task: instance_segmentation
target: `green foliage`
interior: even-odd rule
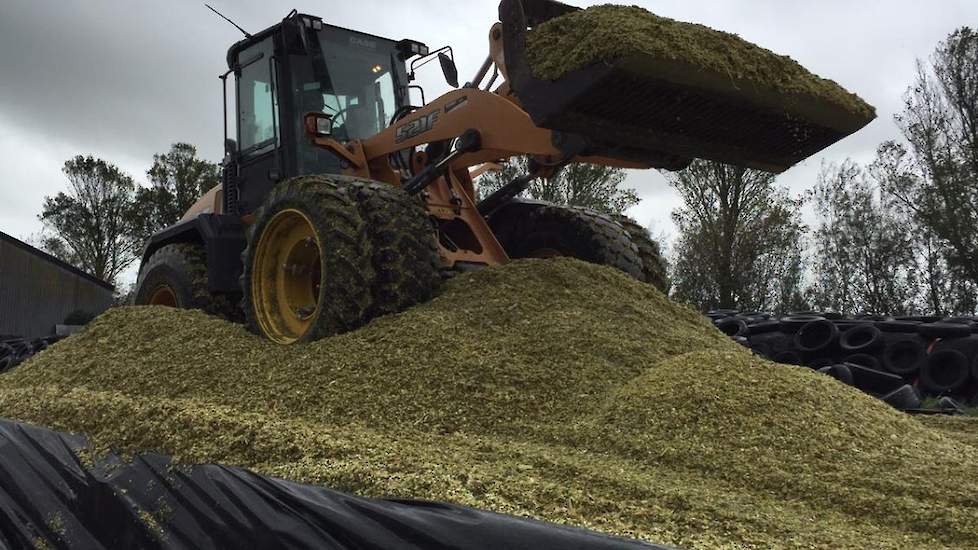
[[[168,153],[154,155],[153,166],[146,172],[151,185],[147,188],[140,188],[137,195],[137,202],[142,223],[139,229],[141,236],[144,240],[154,233],[177,222],[190,207],[207,191],[220,183],[220,169],[217,164],[198,158],[196,147],[186,143],[174,143]]]
[[[137,222],[135,204],[136,186],[130,177],[113,164],[91,156],[84,157],[79,155],[65,162],[63,170],[69,182],[69,190],[45,199],[40,219],[51,234],[42,243],[49,252],[110,283],[133,261],[141,242],[135,237]]]
[[[965,26],[950,34],[946,40],[938,45],[929,66],[919,60],[916,82],[907,90],[903,112],[895,117],[907,141],[907,146],[888,141],[880,147],[880,164],[887,177],[882,181],[885,191],[894,197],[917,224],[932,237],[950,273],[978,285],[978,148],[978,33]]]
[[[582,207],[606,213],[617,214],[638,203],[639,199],[634,189],[622,187],[626,175],[623,169],[592,164],[574,163],[563,168],[550,178],[537,178],[524,193],[528,197],[557,204]],[[529,172],[527,157],[512,157],[499,171],[487,172],[477,181],[478,197],[482,199],[516,178]]]
[[[888,314],[905,314],[912,311],[916,285],[913,247],[912,228],[891,198],[881,194],[877,186],[858,165],[848,160],[840,165],[825,165],[811,195],[821,222],[814,234],[815,247],[813,274],[814,282],[810,290],[811,302],[818,308],[848,313],[866,312]]]
[[[802,238],[805,229],[800,220],[801,200],[790,197],[785,189],[777,187],[774,174],[696,159],[688,168],[667,177],[682,199],[684,206],[672,212],[679,234],[674,251],[673,298],[702,309],[733,308],[748,310],[785,310],[801,308]]]

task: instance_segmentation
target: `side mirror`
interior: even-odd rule
[[[457,68],[452,58],[442,52],[437,55],[442,69],[443,74],[448,84],[455,88],[459,87]]]
[[[332,117],[327,114],[319,112],[309,112],[304,117],[304,126],[307,134],[310,138],[323,137],[330,137],[332,132]]]

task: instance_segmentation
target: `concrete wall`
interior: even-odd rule
[[[101,281],[49,255],[5,234],[0,232],[0,335],[12,335],[35,338],[52,334],[55,324],[62,323],[68,314],[79,309],[96,314],[102,312],[112,305],[112,287]]]

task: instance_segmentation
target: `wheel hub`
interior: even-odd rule
[[[273,216],[265,226],[256,246],[251,281],[252,301],[256,320],[262,331],[272,340],[284,344],[293,343],[301,338],[311,327],[319,312],[319,296],[321,280],[321,244],[310,220],[304,213],[295,209],[285,209]]]
[[[157,305],[176,308],[178,306],[176,296],[176,294],[172,288],[167,285],[160,285],[153,293],[148,301],[148,305]]]

